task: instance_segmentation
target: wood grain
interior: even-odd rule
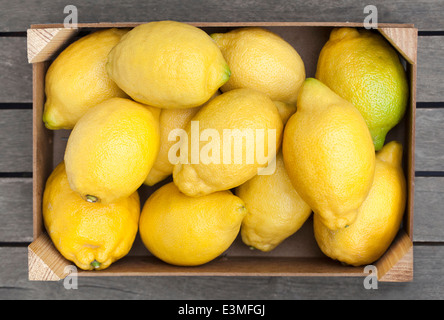
[[[32,242],[28,248],[28,277],[30,281],[57,281],[66,277],[69,273],[65,273],[65,267],[69,266],[71,263],[65,259],[63,257],[57,250],[49,237],[45,234],[41,234],[37,239]]]
[[[443,227],[444,229],[444,217],[443,213],[444,203],[444,177],[416,177],[415,191],[414,222],[414,241],[418,242],[422,241],[427,242],[444,242]]]
[[[444,56],[442,53],[444,50],[444,36],[429,36],[425,37],[419,37],[418,42],[418,68],[417,91],[417,102],[444,102],[443,78],[444,70]]]
[[[369,3],[363,0],[352,0],[330,1],[313,0],[309,2],[300,0],[291,1],[281,0],[255,1],[233,0],[219,1],[215,0],[199,1],[164,0],[138,1],[122,0],[118,2],[112,2],[108,0],[83,0],[74,2],[78,10],[78,22],[136,22],[168,19],[182,21],[299,21],[303,22],[314,21],[324,22],[337,21],[363,22],[366,16],[364,9]],[[444,9],[440,1],[422,0],[396,0],[390,1],[374,0],[370,3],[378,8],[378,22],[395,23],[413,23],[421,30],[444,30],[444,23],[442,19]],[[1,2],[0,7],[0,31],[25,31],[31,24],[54,23],[62,23],[66,16],[63,12],[66,2],[61,0],[46,1],[43,6],[37,2],[29,0],[19,0],[11,2]]]
[[[28,282],[27,258],[28,260],[27,248],[9,247],[0,247],[0,260],[2,264],[0,271],[0,299],[183,299],[232,299],[236,300],[245,299],[373,299],[444,299],[444,293],[442,289],[444,285],[444,267],[442,263],[444,259],[444,246],[426,246],[420,245],[414,247],[414,278],[412,282],[404,283],[390,283],[378,282],[378,290],[366,290],[363,285],[363,278],[359,277],[336,278],[332,277],[308,277],[304,278],[296,277],[185,277],[181,276],[167,277],[116,277],[111,279],[107,277],[82,277],[78,279],[78,289],[68,290],[64,288],[63,281],[53,282]]]
[[[26,38],[22,37],[0,37],[0,43],[2,50],[0,50],[0,74],[5,75],[0,78],[0,85],[4,88],[0,92],[0,102],[32,102],[32,70],[27,61],[26,44]],[[441,79],[444,72],[444,57],[442,53],[444,50],[444,36],[420,36],[418,39],[418,47],[417,102],[444,102],[444,90],[441,90]]]
[[[42,120],[44,106],[44,75],[48,67],[48,62],[39,62],[33,64],[33,94],[34,98],[33,105],[33,115],[32,119],[33,125],[33,144],[32,146],[33,158],[33,233],[34,239],[37,239],[43,229],[42,213],[41,213],[43,194],[46,182],[52,170],[53,132],[46,128]]]
[[[384,28],[380,27],[379,29],[382,34],[397,50],[410,64],[417,64],[417,36],[418,30],[414,28]]]
[[[401,231],[391,245],[387,252],[376,264],[378,272],[378,278],[380,281],[395,282],[408,282],[413,280],[413,244],[410,238],[406,233]]]
[[[33,240],[32,225],[32,178],[0,178],[0,242],[30,242]]]
[[[0,172],[32,172],[32,110],[0,110]]]
[[[444,108],[436,108],[432,109],[416,109],[416,143],[415,156],[416,160],[415,167],[415,171],[444,171],[444,132],[443,128],[444,118]]]
[[[78,31],[78,29],[62,28],[48,28],[44,29],[27,29],[27,55],[29,63],[33,63],[45,61],[50,60],[57,51],[67,43]]]
[[[33,238],[32,223],[32,178],[0,178],[0,242],[31,242]],[[444,217],[442,214],[442,208],[444,208],[444,177],[416,177],[415,186],[414,225],[414,242],[444,242],[444,234],[441,232],[444,227]]]
[[[32,102],[32,69],[31,65],[27,63],[26,42],[26,37],[0,37],[0,89],[0,103]]]
[[[27,243],[31,242],[33,238],[32,223],[32,178],[0,178],[0,242],[20,242]],[[442,208],[444,208],[444,177],[416,177],[415,186],[414,225],[414,242],[444,242],[444,235],[442,231],[444,227],[444,217],[442,214]]]
[[[0,110],[0,147],[2,151],[0,154],[0,172],[32,172],[32,110]],[[444,132],[442,129],[442,123],[444,123],[444,108],[425,109],[421,108],[416,110],[416,142],[415,159],[416,171],[444,171],[444,149],[442,142],[444,139]]]

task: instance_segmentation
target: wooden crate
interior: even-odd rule
[[[364,277],[368,275],[362,267],[345,266],[323,255],[314,239],[311,218],[299,231],[271,252],[266,253],[248,250],[239,237],[228,250],[218,258],[204,265],[195,267],[179,267],[166,264],[151,255],[137,237],[130,254],[103,271],[78,271],[78,276],[305,276]],[[28,248],[29,279],[46,281],[63,279],[73,263],[65,259],[54,247],[44,228],[42,217],[42,198],[46,180],[54,168],[62,159],[69,131],[65,130],[52,131],[45,128],[42,118],[45,97],[44,92],[44,82],[46,70],[56,55],[81,34],[104,28],[117,27],[135,27],[141,23],[94,23],[90,24],[79,24],[77,29],[64,28],[63,25],[33,25],[28,31],[28,61],[33,64],[33,241]],[[380,281],[405,282],[413,280],[413,220],[415,125],[416,92],[417,30],[412,25],[398,24],[380,24],[378,30],[396,49],[405,62],[410,82],[410,99],[407,112],[402,122],[388,133],[387,142],[393,140],[401,141],[404,147],[404,170],[408,184],[407,204],[402,227],[388,251],[374,265],[377,269],[377,276]],[[279,34],[296,48],[304,61],[308,78],[314,76],[318,55],[322,47],[328,39],[331,29],[335,27],[353,27],[364,28],[362,23],[336,23],[256,22],[222,23],[196,22],[191,24],[209,32],[224,32],[234,28],[246,26],[257,26],[267,28]],[[142,204],[155,188],[143,186],[139,190]]]

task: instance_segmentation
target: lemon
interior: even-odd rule
[[[65,165],[62,161],[53,171],[47,181],[44,192],[42,208],[44,224],[49,235],[55,246],[65,258],[75,263],[77,267],[86,270],[102,270],[107,268],[114,262],[127,255],[131,248],[137,234],[140,211],[139,196],[137,192],[114,203],[107,205],[99,203],[90,203],[82,199],[76,192],[72,191],[69,185],[65,169]]]
[[[289,119],[296,111],[296,105],[286,103],[279,101],[274,101],[275,104],[281,117],[281,119],[284,125],[285,127],[285,125]]]
[[[95,32],[79,39],[63,50],[50,66],[46,74],[45,85],[46,101],[44,107],[43,120],[48,129],[72,129],[81,116],[90,108],[106,100],[115,97],[128,97],[110,78],[106,71],[105,65],[109,51],[117,44],[128,29],[118,29],[114,28]]]
[[[201,196],[212,192],[230,189],[236,187],[250,179],[261,169],[268,167],[280,146],[283,127],[282,121],[275,105],[271,99],[263,93],[250,89],[235,89],[217,96],[204,106],[200,110],[191,120],[187,127],[187,133],[188,141],[182,142],[182,147],[187,147],[187,158],[174,166],[173,173],[174,182],[183,193],[190,196]]]
[[[387,132],[400,122],[405,113],[409,97],[409,91],[406,73],[396,52],[381,35],[365,30],[359,30],[351,28],[336,28],[331,33],[330,38],[321,51],[317,66],[316,77],[339,95],[353,104],[359,109],[367,124],[373,139],[376,151],[382,148]]]
[[[251,88],[265,93],[273,100],[280,101],[291,104],[296,102],[298,92],[305,78],[305,67],[303,62],[297,51],[287,42],[278,35],[268,30],[261,28],[256,27],[252,28],[239,28],[226,33],[216,33],[211,35],[221,49],[222,53],[228,64],[231,71],[231,78],[220,88],[224,92],[238,88]]]
[[[242,239],[245,244],[265,252],[271,251],[287,238],[297,232],[302,226],[311,214],[311,209],[301,198],[294,188],[289,178],[284,165],[282,153],[280,152],[276,157],[276,170],[274,174],[270,175],[258,175],[236,188],[235,194],[245,202],[248,212],[242,223],[241,232]]]
[[[157,108],[186,108],[197,107],[208,101],[211,97],[228,79],[230,75],[230,70],[219,49],[210,36],[200,29],[187,24],[173,21],[157,21],[140,25],[129,31],[111,51],[108,57],[107,70],[111,78],[130,96],[137,101]]]
[[[336,94],[318,80],[310,78],[305,81],[298,98],[297,110],[287,123],[284,133],[283,144],[283,154],[286,169],[295,189],[302,198],[320,218],[327,227],[334,230],[342,228],[350,224],[356,219],[357,211],[367,196],[373,181],[375,166],[375,153],[373,144],[369,131],[361,114],[353,105]]]
[[[159,123],[160,133],[160,147],[158,155],[144,183],[150,186],[152,186],[165,179],[172,174],[174,165],[170,162],[168,157],[170,148],[175,144],[175,140],[169,140],[169,135],[172,130],[179,129],[183,129],[189,122],[194,115],[199,111],[200,107],[194,107],[196,108],[176,109],[162,109],[160,113]]]
[[[94,202],[110,203],[132,194],[142,185],[153,165],[159,150],[159,134],[158,121],[148,107],[128,99],[118,98],[112,98],[92,108],[78,121],[69,137],[64,157],[69,181],[71,188],[82,196],[86,200]]]
[[[194,266],[204,264],[216,258],[229,248],[238,235],[242,220],[247,211],[242,200],[234,195],[229,191],[223,191],[200,197],[189,197],[181,193],[172,182],[156,190],[148,199],[143,207],[139,225],[140,236],[147,249],[156,257],[170,264],[184,266]]]
[[[315,237],[321,249],[327,256],[344,263],[356,266],[371,264],[380,258],[388,248],[399,230],[406,203],[406,181],[401,167],[402,157],[402,145],[398,142],[392,141],[384,146],[376,155],[376,165],[374,181],[368,196],[358,211],[358,215],[356,221],[348,227],[333,232],[324,226],[318,217],[314,215],[314,227]]]
[[[165,179],[173,173],[174,164],[170,161],[169,154],[171,149],[176,142],[173,138],[170,138],[170,134],[174,136],[174,130],[184,130],[187,125],[195,114],[200,110],[202,106],[199,107],[182,109],[160,109],[159,121],[160,135],[160,147],[158,155],[149,174],[144,183],[147,185],[152,186]],[[218,91],[214,96],[219,95]]]

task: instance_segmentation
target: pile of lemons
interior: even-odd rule
[[[351,28],[335,28],[320,54],[315,78],[306,78],[304,63],[295,48],[278,35],[263,28],[240,28],[210,35],[197,27],[174,21],[155,21],[129,29],[105,29],[87,35],[74,42],[58,55],[47,71],[45,85],[46,100],[43,117],[46,127],[52,130],[71,129],[62,163],[58,164],[47,181],[43,197],[43,216],[46,229],[54,244],[63,256],[85,270],[102,270],[128,254],[138,233],[149,252],[167,263],[184,266],[201,265],[213,260],[229,248],[239,234],[246,246],[267,252],[298,231],[313,213],[314,236],[322,251],[331,258],[353,266],[375,262],[386,251],[400,227],[406,200],[406,183],[402,167],[402,145],[395,141],[385,144],[385,136],[404,116],[409,96],[405,71],[396,53],[379,34]],[[150,186],[159,185],[142,206],[138,191],[143,184]]]

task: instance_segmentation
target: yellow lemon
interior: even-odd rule
[[[282,121],[284,125],[285,126],[290,117],[296,112],[296,105],[286,103],[279,101],[274,101],[275,104],[281,117]]]
[[[398,142],[392,141],[384,146],[376,155],[376,165],[374,181],[368,196],[358,211],[357,221],[347,227],[333,232],[324,226],[315,213],[314,220],[314,230],[316,239],[321,249],[327,256],[344,263],[356,266],[371,264],[380,258],[389,247],[399,230],[405,208],[406,198],[406,182],[401,165],[402,159],[402,145]]]
[[[121,38],[128,30],[114,28],[95,32],[81,38],[63,50],[50,66],[46,74],[45,85],[46,100],[44,108],[43,119],[47,128],[52,129],[72,129],[83,114],[92,107],[108,99],[115,97],[128,97],[108,76],[105,66],[109,51],[119,42]]]
[[[159,150],[159,135],[158,120],[149,108],[131,100],[120,98],[112,98],[90,109],[77,123],[69,137],[64,157],[69,181],[71,188],[82,196],[86,200],[94,202],[99,201],[105,204],[113,202],[123,197],[127,197],[137,190],[143,183],[152,167]]]
[[[278,35],[268,30],[256,27],[254,28],[239,28],[226,33],[216,33],[211,35],[221,50],[231,70],[231,78],[220,88],[223,92],[238,88],[251,88],[266,93],[271,99],[292,104],[296,103],[298,91],[305,79],[305,67],[301,58],[295,49],[287,42]]]
[[[178,129],[184,129],[194,115],[199,111],[200,107],[194,107],[196,108],[176,109],[161,109],[159,120],[160,138],[160,147],[158,155],[144,183],[150,186],[152,186],[165,179],[172,174],[174,166],[169,160],[169,152],[171,147],[175,144],[175,140],[170,140],[169,136],[172,131]]]
[[[100,270],[108,268],[111,264],[125,256],[130,250],[137,234],[140,211],[139,196],[137,192],[114,203],[107,205],[99,203],[90,203],[82,199],[76,192],[72,191],[69,185],[65,169],[65,165],[62,161],[55,169],[47,180],[42,203],[43,218],[46,229],[55,246],[64,257],[73,262],[80,268],[84,270]]]
[[[236,188],[235,194],[245,202],[248,212],[242,223],[241,232],[242,239],[245,244],[265,252],[271,251],[287,238],[299,230],[311,214],[311,208],[303,201],[294,188],[286,171],[281,151],[276,157],[276,170],[274,174],[268,175],[258,175]]]
[[[148,199],[143,208],[139,225],[140,236],[147,249],[158,258],[170,264],[185,266],[194,266],[204,264],[216,258],[229,248],[238,235],[242,220],[247,211],[242,200],[234,195],[229,191],[223,191],[200,197],[189,197],[181,193],[173,183],[169,183],[156,190]]]
[[[190,196],[199,196],[236,187],[250,179],[262,169],[267,168],[275,156],[280,146],[283,127],[282,121],[275,105],[269,97],[263,93],[250,89],[236,89],[222,94],[209,102],[193,117],[186,130],[186,139],[180,142],[181,154],[188,156],[180,160],[173,170],[173,176],[174,182],[182,192]]]
[[[311,78],[305,81],[298,98],[297,111],[289,120],[285,128],[283,143],[283,153],[285,165],[290,178],[297,192],[302,198],[322,220],[325,225],[331,229],[338,229],[350,224],[355,220],[358,209],[367,196],[373,180],[375,167],[375,153],[373,144],[369,131],[361,114],[352,104],[340,97],[319,81]]]
[[[227,81],[230,75],[230,70],[219,49],[210,36],[200,29],[187,24],[173,21],[157,21],[140,25],[129,31],[111,51],[108,57],[107,70],[112,79],[130,96],[136,101],[159,108],[188,108],[200,106],[211,98],[216,91]]]
[[[409,91],[406,73],[397,53],[385,39],[380,35],[367,30],[359,30],[352,28],[336,28],[331,33],[330,38],[323,48],[320,54],[317,67],[316,77],[339,95],[353,104],[362,114],[368,126],[373,139],[376,151],[384,145],[385,137],[388,131],[400,122],[405,113],[409,97]]]
[[[154,164],[149,174],[144,183],[150,186],[152,186],[165,179],[173,173],[174,164],[170,160],[170,152],[174,152],[172,148],[176,142],[170,135],[174,137],[174,132],[178,130],[184,130],[187,125],[195,114],[199,111],[202,106],[199,107],[182,109],[160,109],[159,121],[160,137],[160,147],[158,155]],[[218,91],[214,96],[219,95]]]

